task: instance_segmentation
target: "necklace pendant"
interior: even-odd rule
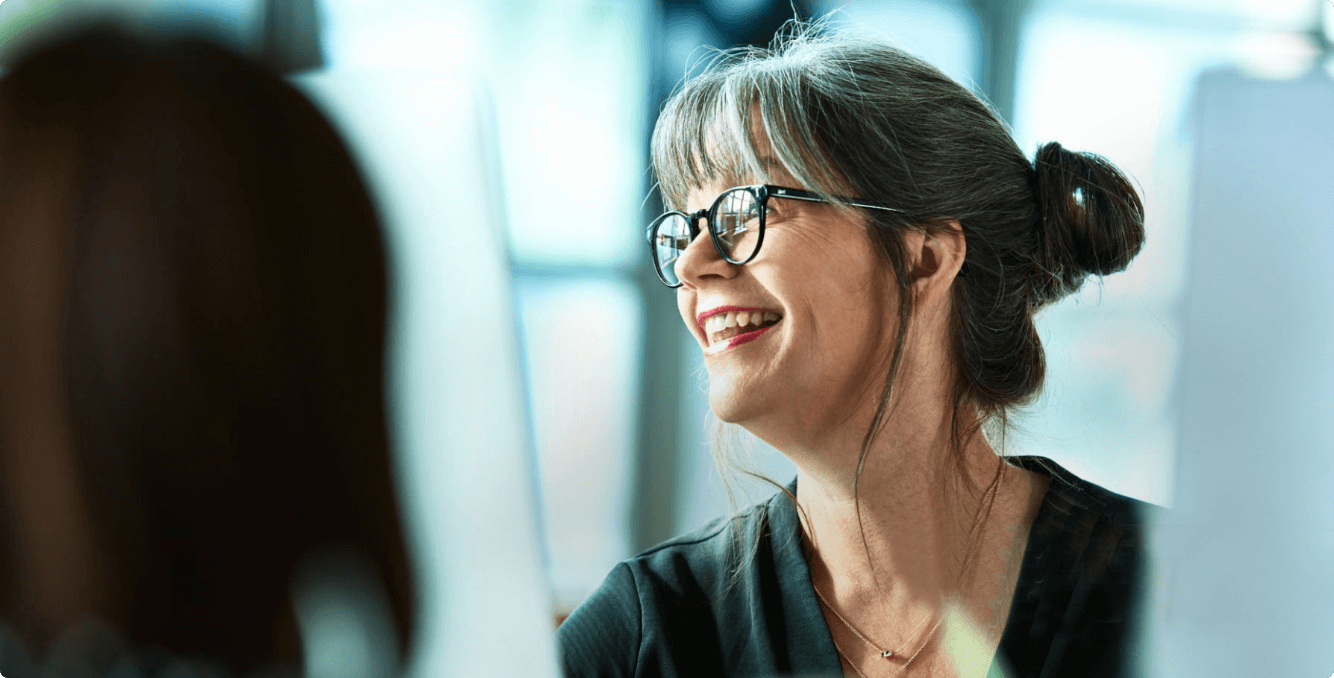
[[[891,650],[885,650],[880,653],[882,658],[889,659],[895,657],[895,653]]]

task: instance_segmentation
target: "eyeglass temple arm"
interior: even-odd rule
[[[825,203],[829,202],[813,192],[803,190],[778,187],[767,187],[770,197],[778,197],[813,202]],[[832,196],[837,200],[851,206],[870,209],[875,209],[892,212],[904,212],[904,210],[876,204],[863,202],[839,196]]]

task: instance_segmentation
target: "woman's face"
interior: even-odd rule
[[[704,351],[710,378],[710,405],[721,420],[741,424],[763,438],[815,435],[852,418],[858,408],[875,402],[888,365],[894,335],[896,298],[892,277],[877,252],[861,219],[843,214],[831,205],[770,197],[763,244],[756,258],[741,267],[722,260],[703,229],[675,264],[683,284],[677,291],[680,315]],[[697,188],[687,198],[689,212],[710,207],[719,194],[732,186],[716,184]],[[773,182],[796,188],[794,180],[779,173]],[[778,322],[756,333],[754,320],[768,326],[776,316]]]

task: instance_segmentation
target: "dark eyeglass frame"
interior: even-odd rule
[[[697,224],[699,219],[704,219],[715,249],[723,260],[735,265],[743,265],[757,257],[763,243],[767,214],[767,200],[772,197],[822,203],[831,203],[812,191],[772,185],[749,185],[729,188],[721,193],[709,208],[696,211],[692,214],[681,211],[668,211],[659,216],[649,225],[646,234],[655,271],[662,282],[671,289],[683,286],[683,281],[673,284],[668,281],[658,260],[658,252],[654,238],[654,233],[662,222],[673,216],[680,216],[686,220],[690,233],[690,243],[698,236],[701,230]],[[758,211],[758,230],[754,250],[744,259],[734,259],[727,254],[715,226],[717,213],[725,197],[739,190],[748,191],[760,207]],[[835,196],[838,201],[854,207],[904,213],[903,210],[872,202]]]

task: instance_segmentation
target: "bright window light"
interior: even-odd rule
[[[933,2],[925,0],[908,0],[900,2],[876,2],[872,0],[855,0],[848,2],[831,1],[822,3],[822,12],[828,12],[836,23],[877,34],[903,49],[928,61],[951,77],[976,91],[974,82],[977,78],[979,27],[973,11],[965,3]]]

